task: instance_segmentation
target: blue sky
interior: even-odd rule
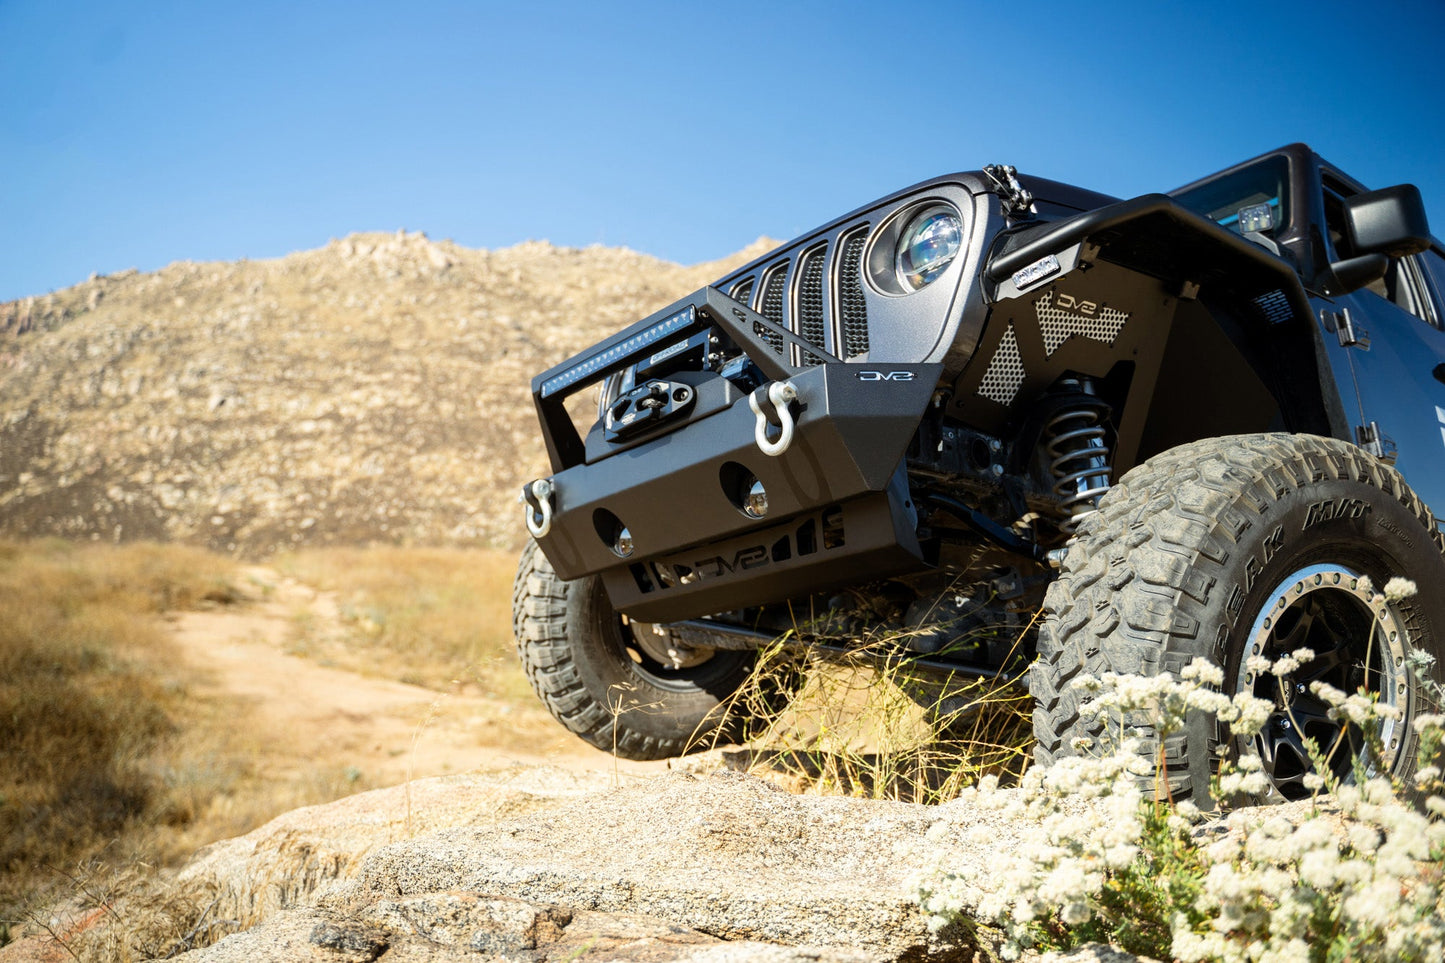
[[[132,267],[150,271],[173,261],[274,257],[359,230],[420,230],[473,247],[504,247],[532,237],[566,245],[619,244],[684,263],[721,257],[763,234],[786,239],[870,199],[935,174],[996,162],[1123,196],[1168,188],[1284,143],[1302,139],[1372,187],[1411,181],[1424,190],[1436,236],[1445,235],[1445,101],[1437,59],[1445,44],[1445,1],[1163,3],[940,2],[876,3],[286,3],[0,1],[0,302]]]

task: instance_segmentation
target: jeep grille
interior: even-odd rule
[[[868,224],[854,226],[844,234],[809,248],[795,261],[785,257],[766,265],[759,274],[745,277],[732,285],[729,296],[750,306],[771,321],[794,332],[806,342],[845,360],[868,353],[869,337],[866,305],[862,285],[862,257],[868,235]],[[781,355],[785,347],[780,337],[758,323],[754,332],[768,343],[774,352]],[[821,363],[820,357],[805,351],[793,362],[809,367]]]

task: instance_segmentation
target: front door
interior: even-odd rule
[[[1338,378],[1345,410],[1358,443],[1393,461],[1413,488],[1439,516],[1445,516],[1445,331],[1441,328],[1445,313],[1432,273],[1441,261],[1440,252],[1434,250],[1392,261],[1386,277],[1351,294],[1315,305],[1333,364],[1348,370],[1348,377]],[[1326,189],[1327,222],[1338,208],[1338,196]],[[1336,224],[1330,224],[1331,243],[1340,249],[1346,245]],[[1353,252],[1336,250],[1335,257],[1349,257]]]

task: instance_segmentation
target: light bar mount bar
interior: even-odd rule
[[[790,345],[829,364],[840,360],[709,285],[534,377],[532,391],[554,473],[585,462],[585,446],[565,408],[564,400],[610,375],[638,363],[666,344],[712,326],[720,328],[738,345],[770,381],[785,381],[806,369],[792,364]],[[782,351],[778,351],[768,337],[781,341]]]

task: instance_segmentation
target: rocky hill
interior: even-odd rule
[[[723,261],[684,267],[620,248],[567,249],[536,241],[497,251],[475,250],[405,232],[357,235],[276,260],[173,264],[157,272],[96,276],[62,292],[0,305],[0,533],[114,540],[181,540],[252,557],[299,545],[373,542],[516,545],[522,531],[514,491],[546,466],[528,390],[531,376],[573,352],[687,293],[774,246],[764,239]]]

